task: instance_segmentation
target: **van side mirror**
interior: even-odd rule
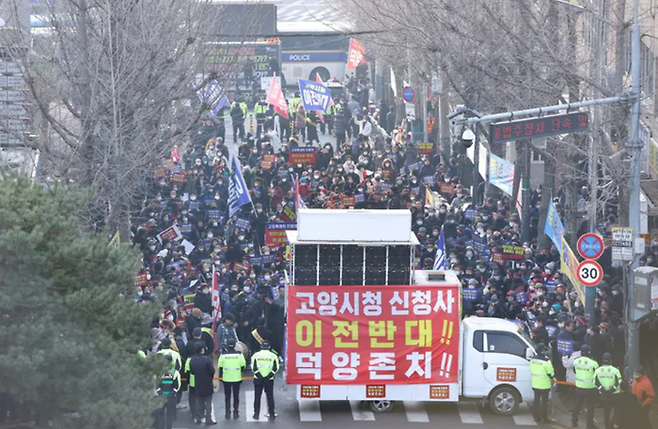
[[[527,360],[531,360],[535,355],[535,351],[530,347],[527,347],[525,351],[525,356]]]

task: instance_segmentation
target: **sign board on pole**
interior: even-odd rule
[[[593,233],[587,233],[582,235],[579,239],[577,243],[577,251],[583,258],[588,259],[598,259],[604,253],[605,247],[602,237],[597,234]]]
[[[414,120],[416,119],[415,112],[415,107],[413,103],[409,103],[405,102],[405,108],[406,118],[409,120]]]
[[[576,132],[587,130],[589,123],[588,112],[577,112],[561,115],[557,115],[519,120],[518,121],[504,122],[491,124],[491,143],[493,144],[524,139],[529,139]]]
[[[612,227],[612,260],[629,261],[633,259],[634,250],[633,235],[633,228],[617,227]]]
[[[405,102],[409,103],[413,103],[415,99],[415,91],[412,87],[408,86],[404,86],[402,90],[402,97]]]
[[[602,268],[599,263],[593,260],[586,260],[579,263],[576,272],[577,278],[580,283],[587,287],[595,286],[601,281],[603,274]]]

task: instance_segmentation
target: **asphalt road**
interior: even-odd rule
[[[447,429],[471,427],[483,427],[501,429],[507,429],[513,426],[532,426],[540,428],[566,429],[570,421],[568,416],[558,413],[553,416],[559,423],[537,426],[534,422],[528,405],[523,403],[515,417],[496,416],[487,408],[475,403],[438,403],[406,401],[396,404],[390,413],[374,414],[365,403],[342,401],[306,401],[300,402],[295,399],[295,387],[290,385],[286,390],[278,379],[275,389],[276,420],[270,422],[264,417],[267,412],[266,400],[263,393],[260,421],[253,420],[254,400],[253,384],[250,380],[243,382],[241,393],[240,414],[238,419],[225,420],[223,387],[214,396],[214,413],[217,427],[256,428],[263,424],[282,428],[297,428],[302,429],[311,426],[318,428],[336,428],[343,427],[371,429],[395,429],[412,426],[420,427],[432,425]],[[178,409],[178,418],[172,426],[177,429],[195,428],[199,427],[190,417],[189,408]],[[187,405],[187,392],[183,397],[183,404]]]

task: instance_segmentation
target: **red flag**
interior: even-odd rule
[[[174,145],[174,146],[171,152],[171,157],[173,162],[177,164],[180,163],[181,158],[180,155],[179,150],[177,145]]]
[[[275,111],[285,118],[289,118],[288,107],[278,81],[274,75],[266,98],[266,102],[273,105]]]
[[[365,54],[365,47],[359,42],[354,39],[350,39],[350,44],[348,56],[347,70],[355,70],[358,65],[362,63],[366,63]]]

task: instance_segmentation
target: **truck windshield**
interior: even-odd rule
[[[534,341],[531,337],[531,336],[526,333],[524,329],[519,328],[519,333],[531,347],[536,350],[536,345]]]

